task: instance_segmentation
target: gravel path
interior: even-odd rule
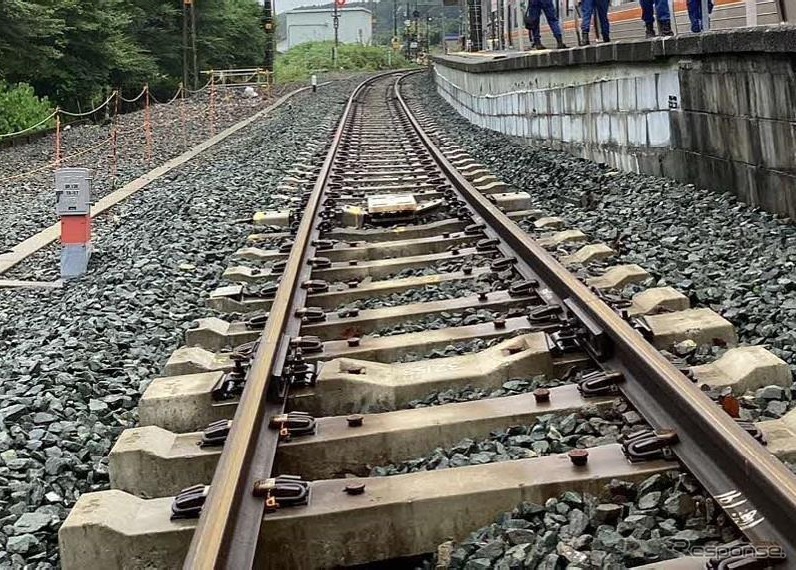
[[[110,167],[111,147],[107,144],[79,157],[64,161],[63,166],[76,166],[92,168],[94,194],[101,197],[208,138],[211,131],[208,93],[202,93],[186,100],[181,111],[179,100],[171,104],[153,105],[151,115],[153,143],[152,162],[147,162],[145,134],[143,130],[144,112],[140,111],[119,116],[119,127],[120,134],[118,140],[118,178],[114,181]],[[53,161],[55,152],[55,135],[48,135],[29,144],[0,150],[0,251],[13,246],[45,227],[55,222],[52,169],[45,167]],[[251,99],[242,98],[241,93],[217,94],[215,106],[215,129],[216,133],[267,106],[284,88],[278,88],[271,100]],[[67,158],[83,150],[96,146],[110,137],[111,126],[85,125],[67,129],[62,136],[62,157]],[[31,176],[8,178],[41,169],[38,173]],[[183,115],[186,119],[187,128],[183,131]]]
[[[300,152],[328,142],[329,128],[338,120],[347,96],[359,80],[350,80],[298,98],[272,116],[234,136],[161,179],[97,220],[96,248],[88,276],[57,291],[0,291],[0,540],[0,567],[50,568],[57,564],[56,530],[81,493],[108,487],[107,454],[122,429],[136,425],[136,403],[146,384],[160,373],[164,361],[182,342],[183,331],[194,318],[210,316],[203,299],[216,287],[232,253],[244,244],[251,227],[231,222],[274,204],[271,193]],[[22,268],[22,272],[42,273],[39,264],[56,265],[56,251],[52,247]]]

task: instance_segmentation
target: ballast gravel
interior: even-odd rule
[[[639,264],[652,274],[654,286],[672,285],[689,297],[693,307],[710,307],[735,324],[742,344],[764,345],[796,370],[796,224],[740,203],[728,193],[715,192],[667,179],[615,171],[598,164],[547,148],[529,146],[516,139],[472,125],[437,95],[431,74],[420,74],[405,81],[404,93],[410,103],[426,111],[448,137],[506,182],[532,194],[534,207],[566,219],[568,227],[582,229],[592,240],[606,242],[620,252],[616,262]]]
[[[63,167],[86,167],[92,170],[94,193],[99,198],[142,175],[159,164],[178,155],[227,127],[246,118],[269,105],[285,89],[280,87],[268,98],[244,98],[240,90],[218,93],[213,104],[214,114],[211,122],[209,94],[205,92],[168,104],[153,104],[150,112],[151,130],[151,161],[148,156],[146,135],[144,131],[145,112],[142,110],[118,115],[116,178],[113,177],[112,145],[108,143],[112,130],[110,122],[101,125],[83,124],[68,128],[62,132],[61,150]],[[0,225],[0,253],[57,221],[54,211],[54,177],[51,165],[55,157],[55,134],[50,134],[24,145],[0,150]]]
[[[244,130],[159,180],[97,220],[97,236],[88,274],[60,290],[0,290],[0,540],[0,568],[54,568],[58,563],[56,531],[80,494],[108,487],[108,453],[121,431],[137,424],[136,403],[149,381],[159,375],[168,356],[182,343],[183,333],[193,319],[211,315],[203,301],[218,284],[232,254],[255,228],[233,222],[276,203],[274,189],[301,152],[315,147],[322,151],[349,95],[359,80],[349,80],[320,88],[318,93],[301,95],[273,115]],[[57,267],[56,251],[43,252],[19,271],[46,275]]]
[[[426,561],[424,568],[442,567],[458,570],[511,570],[525,568],[556,570],[564,568],[597,568],[615,570],[652,563],[683,556],[687,549],[728,543],[738,538],[738,532],[721,509],[690,475],[674,471],[654,475],[638,483],[614,479],[605,485],[600,497],[571,490],[549,498],[542,504],[525,502],[496,518],[495,522],[474,532],[460,542],[440,545],[436,562]]]

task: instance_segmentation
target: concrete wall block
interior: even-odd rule
[[[550,118],[550,133],[549,138],[553,140],[560,141],[562,140],[562,115],[552,115]]]
[[[572,140],[576,143],[580,143],[585,141],[584,124],[584,116],[582,115],[572,116],[571,127],[571,136]]]
[[[783,75],[774,75],[766,73],[753,73],[748,76],[749,83],[752,93],[753,114],[757,117],[774,119],[793,120],[796,116],[796,109],[794,105],[794,75],[787,76]]]
[[[680,86],[679,77],[676,71],[670,70],[657,75],[657,108],[660,110],[668,110],[670,107],[670,99],[678,105],[681,97],[680,92]]]
[[[563,105],[562,114],[572,114],[575,112],[576,102],[576,95],[574,87],[567,87],[562,89],[563,99]]]
[[[602,90],[599,83],[591,83],[586,87],[589,104],[588,107],[589,112],[594,113],[598,113],[603,111]]]
[[[653,110],[657,108],[657,96],[656,79],[654,75],[639,76],[635,78],[637,107],[638,110]]]
[[[578,114],[582,114],[586,112],[587,105],[586,100],[586,85],[578,85],[575,88],[574,98],[575,96],[574,105],[574,112]]]
[[[767,168],[792,171],[796,169],[796,155],[794,151],[796,140],[794,136],[794,124],[789,122],[761,119],[756,121],[759,131],[759,139],[762,165]],[[749,120],[744,122],[748,124]]]
[[[629,145],[637,147],[643,147],[647,146],[647,126],[646,115],[641,113],[627,114],[627,125],[628,141]]]
[[[535,113],[542,114],[549,114],[549,91],[537,91],[532,94],[533,98],[533,108]]]
[[[610,115],[602,113],[597,115],[596,124],[596,138],[594,142],[599,143],[609,141],[611,136],[610,121]]]
[[[608,115],[609,116],[610,134],[609,141],[616,144],[620,144],[620,129],[619,118],[617,114],[613,113]]]
[[[549,114],[554,115],[558,115],[562,113],[563,107],[563,97],[564,99],[563,89],[557,88],[549,90],[549,104],[550,102],[549,110],[550,108]]]
[[[561,138],[564,142],[571,143],[573,139],[572,138],[571,126],[572,116],[570,115],[563,115],[561,118],[561,127],[562,131],[561,134]]]
[[[636,93],[635,78],[622,78],[617,81],[617,107],[619,111],[629,111],[637,109],[636,98]]]
[[[649,142],[649,146],[656,147],[667,147],[671,146],[671,132],[668,111],[656,111],[647,114],[647,127]]]
[[[603,111],[611,113],[618,110],[618,86],[616,80],[610,80],[601,82],[602,101],[603,105]]]
[[[542,140],[549,140],[551,137],[551,116],[547,115],[548,116],[541,116],[539,119],[539,138]]]
[[[766,210],[772,212],[776,212],[790,217],[796,220],[796,176],[788,173],[763,169],[759,169],[758,171],[763,179],[762,184],[759,183],[757,189],[761,207]]]

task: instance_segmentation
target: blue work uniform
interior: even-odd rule
[[[687,6],[688,14],[691,25],[691,31],[695,33],[701,32],[703,28],[702,23],[702,0],[687,0]],[[708,10],[709,14],[712,13],[713,7],[713,1],[708,0]]]
[[[588,38],[593,13],[596,12],[604,42],[610,40],[610,23],[608,17],[609,0],[582,0],[581,6],[582,16],[581,29],[584,35]]]
[[[552,0],[530,0],[527,11],[526,18],[527,27],[533,43],[537,44],[541,42],[540,31],[540,16],[543,11],[553,35],[556,39],[561,39],[562,33],[558,16]]]
[[[671,19],[668,0],[640,0],[640,4],[642,13],[642,20],[649,26],[653,25],[655,21],[655,15],[657,15],[658,22],[670,22]]]

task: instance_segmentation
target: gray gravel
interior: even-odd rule
[[[592,239],[616,245],[623,253],[617,261],[640,264],[655,277],[654,285],[672,285],[690,296],[693,306],[712,307],[736,325],[742,342],[746,344],[764,344],[796,370],[796,225],[739,203],[731,196],[651,176],[611,172],[603,166],[546,148],[528,146],[501,134],[481,129],[470,124],[437,95],[429,74],[411,78],[404,90],[410,100],[418,103],[454,141],[507,182],[530,192],[534,198],[534,206],[565,218],[569,224],[589,234]]]
[[[637,484],[625,481],[613,480],[605,486],[601,497],[570,491],[548,499],[544,504],[522,503],[510,512],[503,513],[490,525],[475,531],[458,544],[445,544],[448,551],[453,547],[448,559],[439,561],[449,568],[471,570],[490,569],[511,570],[525,568],[552,570],[568,568],[600,568],[614,570],[675,558],[683,554],[677,550],[686,540],[692,545],[714,545],[729,542],[737,538],[737,532],[721,510],[690,475],[674,471],[652,476]],[[435,563],[429,559],[423,567],[432,569]]]
[[[479,441],[466,438],[449,448],[437,448],[431,454],[402,462],[372,468],[370,476],[388,476],[421,471],[438,470],[564,453],[576,448],[586,448],[615,443],[620,436],[633,432],[644,427],[637,414],[625,414],[627,407],[623,402],[610,409],[585,408],[569,414],[548,414],[540,416],[532,425],[519,425],[492,432],[489,437]]]
[[[357,81],[348,81],[299,98],[276,114],[235,136],[158,181],[98,220],[96,247],[88,275],[58,291],[0,291],[0,465],[0,567],[50,568],[57,563],[56,530],[79,495],[108,486],[107,454],[122,429],[136,425],[136,402],[150,380],[158,375],[171,352],[181,344],[183,332],[193,319],[209,315],[203,300],[218,284],[231,254],[244,243],[252,228],[231,222],[275,203],[270,194],[301,151],[328,141],[329,128],[338,119],[347,96]],[[45,275],[56,262],[55,250],[43,253],[20,271]]]
[[[366,336],[372,337],[381,337],[453,327],[473,325],[493,321],[500,316],[498,312],[486,309],[477,309],[469,307],[460,312],[443,312],[435,315],[431,315],[409,322],[393,326],[381,327]]]
[[[140,130],[118,138],[118,177],[114,185],[110,164],[111,151],[109,144],[95,151],[63,162],[63,166],[77,166],[91,168],[93,172],[93,189],[99,198],[209,137],[211,129],[207,113],[209,96],[203,92],[185,100],[184,113],[188,124],[184,137],[179,102],[168,105],[154,105],[151,112],[153,145],[152,165],[146,161],[144,132]],[[54,159],[55,134],[44,137],[26,145],[0,150],[0,212],[4,213],[0,221],[0,251],[10,247],[56,221],[54,213],[52,169],[46,169],[30,177],[4,181],[7,177],[43,168]],[[267,106],[269,102],[258,99],[245,99],[238,94],[216,97],[216,133]],[[110,125],[81,125],[64,131],[62,138],[62,153],[64,158],[109,139]],[[119,132],[132,131],[142,126],[145,112],[139,111],[119,116]],[[282,87],[274,95],[281,93]]]

